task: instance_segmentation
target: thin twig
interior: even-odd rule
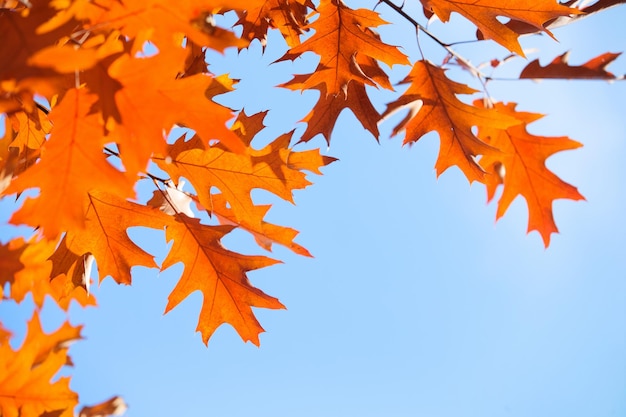
[[[450,46],[454,44],[448,44],[442,41],[433,34],[424,26],[419,23],[411,16],[404,11],[402,7],[395,4],[390,0],[379,0],[379,3],[384,3],[409,22],[419,31],[421,31],[442,47],[460,63],[464,65],[473,75],[479,79],[485,90],[485,80],[490,78],[484,74],[469,61],[453,49]]]

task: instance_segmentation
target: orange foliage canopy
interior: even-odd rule
[[[516,110],[516,103],[496,103],[487,95],[473,102],[466,97],[479,91],[448,76],[449,64],[459,64],[484,83],[489,80],[448,45],[439,42],[451,55],[439,66],[423,57],[415,62],[403,82],[408,88],[380,113],[371,95],[372,87],[394,91],[387,68],[411,63],[400,47],[388,44],[375,30],[387,23],[373,10],[350,7],[341,0],[187,0],[176,2],[161,0],[108,0],[28,1],[0,0],[0,105],[3,127],[0,142],[0,194],[20,200],[9,223],[33,227],[32,236],[0,243],[0,296],[20,302],[30,292],[39,310],[48,295],[66,311],[72,299],[83,306],[96,304],[90,291],[92,263],[96,261],[101,279],[109,275],[119,284],[131,284],[133,266],[164,269],[182,262],[185,268],[165,307],[168,312],[196,290],[204,296],[197,326],[205,343],[222,323],[231,324],[243,340],[258,344],[262,329],[251,307],[279,309],[284,305],[251,284],[247,273],[278,262],[265,256],[244,255],[223,246],[222,239],[237,228],[251,234],[260,247],[269,252],[276,243],[306,257],[311,254],[295,241],[298,231],[265,220],[271,205],[256,203],[253,190],[264,190],[290,203],[294,192],[310,185],[306,173],[321,174],[321,169],[335,160],[316,149],[298,149],[294,142],[307,142],[320,134],[329,142],[338,116],[347,108],[377,140],[379,123],[393,112],[409,110],[393,131],[395,135],[405,131],[404,144],[413,144],[432,131],[440,137],[440,151],[435,165],[437,175],[456,165],[469,180],[485,183],[490,200],[503,185],[497,211],[498,219],[519,194],[525,198],[530,212],[528,230],[538,230],[546,246],[557,229],[551,212],[554,199],[582,200],[580,193],[545,167],[549,155],[580,146],[569,138],[530,135],[525,127],[540,116]],[[320,59],[313,72],[297,75],[281,87],[319,93],[317,102],[303,121],[307,129],[294,141],[292,130],[259,147],[254,143],[266,113],[250,115],[220,105],[215,98],[234,89],[235,80],[209,72],[207,57],[231,47],[242,49],[257,40],[265,49],[270,29],[282,36],[288,49],[278,61],[293,61],[310,51]],[[71,415],[78,397],[68,389],[67,377],[49,382],[67,359],[65,341],[78,338],[78,329],[67,324],[51,335],[43,335],[35,312],[24,344],[17,352],[8,345],[9,335],[0,327],[0,415],[7,416]],[[521,57],[520,34],[543,32],[552,35],[548,28],[623,2],[619,0],[599,0],[581,10],[552,0],[421,0],[426,15],[447,22],[454,11],[475,24],[481,38],[491,39]],[[570,66],[564,54],[544,67],[536,61],[526,65],[519,78],[617,79],[605,67],[620,54],[605,53],[580,66]],[[162,231],[173,246],[161,266],[127,232],[138,226]],[[117,412],[122,403],[114,397],[103,404],[83,408],[83,416]],[[427,30],[397,4],[381,1],[421,32]],[[235,29],[216,25],[216,15],[236,15]],[[137,186],[154,190],[148,201],[137,196]],[[183,188],[187,180],[194,191]]]

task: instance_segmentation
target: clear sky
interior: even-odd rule
[[[221,326],[205,348],[195,329],[201,298],[197,293],[165,316],[161,315],[180,272],[180,265],[161,273],[136,267],[133,287],[119,287],[108,277],[96,291],[99,308],[71,309],[71,322],[84,324],[85,340],[69,350],[76,366],[71,384],[86,404],[96,403],[118,393],[131,405],[126,416],[298,416],[551,417],[626,416],[626,163],[626,83],[501,81],[489,84],[489,91],[496,99],[519,102],[518,109],[549,115],[534,125],[533,134],[568,136],[585,144],[583,148],[550,158],[548,165],[563,179],[579,187],[586,202],[556,201],[555,216],[560,232],[546,251],[537,232],[526,235],[527,209],[519,198],[502,220],[495,224],[495,204],[487,205],[483,186],[469,185],[456,168],[436,179],[433,168],[438,148],[438,136],[432,133],[410,148],[401,148],[401,138],[388,139],[394,121],[382,124],[379,144],[346,111],[334,131],[330,150],[320,138],[312,143],[340,160],[327,167],[311,188],[295,193],[296,207],[258,193],[259,199],[275,203],[268,219],[300,230],[297,241],[311,251],[315,259],[298,257],[278,247],[273,254],[285,263],[249,274],[252,282],[287,305],[288,311],[255,310],[265,330],[259,348],[243,342],[230,326]],[[269,87],[289,79],[289,71],[311,70],[310,62],[269,66],[283,51],[269,49],[264,57],[257,44],[233,63],[234,50],[212,68],[242,80],[228,104],[254,111],[271,108],[263,138],[291,130],[307,110],[311,97]],[[554,31],[560,44],[547,37],[522,39],[523,48],[541,48],[542,64],[570,49],[572,64],[580,64],[605,51],[621,52],[626,44],[626,8],[620,7]],[[383,39],[402,46],[415,62],[419,57],[410,25],[381,28]],[[477,63],[508,54],[492,43],[458,46],[458,50]],[[31,303],[18,307],[2,301],[0,315],[18,332]],[[469,33],[436,23],[431,27],[446,40],[470,40]],[[263,253],[239,233],[225,244],[248,252]],[[442,52],[424,39],[428,58],[440,63]],[[517,75],[525,62],[519,59],[498,75]],[[626,74],[626,58],[620,57],[608,70]],[[132,232],[139,239],[163,240],[159,233]],[[64,317],[50,307],[50,330]],[[398,20],[382,4],[377,8],[387,20]],[[394,68],[394,81],[401,80],[409,68]],[[452,71],[453,79],[469,82],[468,76]],[[2,221],[9,217],[7,204],[0,206]],[[2,228],[0,238],[5,242],[12,231]],[[380,99],[391,100],[393,96],[383,92]],[[371,7],[370,1],[350,3]],[[152,251],[163,260],[164,251]]]

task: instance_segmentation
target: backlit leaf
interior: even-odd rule
[[[440,138],[440,147],[439,154],[435,167],[438,176],[453,165],[458,166],[470,182],[483,179],[484,172],[475,159],[478,155],[488,155],[498,153],[498,150],[478,138],[471,129],[476,126],[505,128],[520,123],[515,118],[492,109],[487,109],[463,103],[456,94],[471,94],[476,91],[467,86],[450,80],[442,69],[426,61],[418,61],[403,82],[411,84],[404,94],[396,101],[388,105],[385,115],[406,106],[410,108],[409,114],[394,128],[394,135],[405,129],[404,143],[409,144],[417,141],[428,132],[437,131]]]
[[[523,56],[525,56],[519,44],[518,39],[519,34],[514,31],[499,21],[497,17],[504,17],[525,23],[551,35],[550,31],[545,28],[544,24],[552,19],[562,16],[576,15],[581,13],[578,9],[566,7],[553,0],[534,0],[530,2],[523,0],[420,0],[425,8],[431,10],[444,22],[449,21],[452,11],[460,14],[475,24],[480,30],[485,38],[492,39],[511,51]]]
[[[519,195],[523,196],[527,203],[529,212],[528,231],[536,230],[540,233],[546,247],[550,244],[550,235],[558,231],[553,217],[552,202],[557,199],[583,200],[583,196],[571,185],[563,181],[545,166],[546,159],[557,152],[578,148],[582,145],[566,137],[547,137],[532,135],[526,129],[527,125],[543,116],[537,114],[518,112],[514,103],[496,103],[495,108],[522,121],[524,123],[504,129],[482,126],[479,129],[478,135],[491,145],[499,149],[501,153],[486,155],[480,159],[480,164],[490,175],[485,177],[489,201],[493,198],[498,185],[503,184],[503,191],[498,203],[496,218],[502,217],[515,198]],[[482,102],[477,100],[476,105],[480,106]]]
[[[5,342],[0,343],[0,414],[4,417],[38,417],[47,412],[58,412],[60,417],[73,417],[73,408],[78,404],[78,396],[69,388],[69,377],[61,377],[52,381],[61,368],[68,363],[67,348],[69,342],[80,339],[80,327],[74,327],[66,322],[57,330],[49,335],[43,333],[39,317],[36,313],[29,323],[26,338],[19,349],[13,350],[9,344]]]

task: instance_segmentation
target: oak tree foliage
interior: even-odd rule
[[[282,302],[250,284],[247,272],[276,264],[271,257],[245,255],[224,246],[221,240],[236,228],[249,233],[266,253],[277,244],[305,257],[311,254],[295,241],[296,230],[266,221],[269,205],[256,202],[251,191],[260,189],[293,203],[293,193],[312,184],[306,175],[318,173],[335,159],[312,147],[298,145],[315,139],[329,142],[338,116],[347,108],[374,138],[379,139],[379,124],[395,111],[404,114],[392,131],[410,145],[435,131],[441,146],[435,165],[437,175],[456,166],[470,181],[485,184],[489,200],[496,199],[498,219],[519,194],[526,200],[529,213],[528,231],[538,231],[546,247],[557,230],[551,207],[555,199],[583,200],[578,190],[545,167],[547,157],[581,145],[568,137],[536,136],[526,127],[543,116],[520,109],[516,103],[494,101],[484,86],[493,79],[429,29],[428,22],[434,18],[446,23],[456,13],[477,27],[475,42],[492,41],[516,59],[526,59],[519,37],[540,34],[556,38],[555,28],[624,2],[620,0],[575,1],[537,0],[422,0],[419,14],[392,0],[370,1],[314,0],[67,0],[1,0],[0,5],[0,198],[17,202],[8,223],[30,227],[31,233],[0,243],[0,297],[20,303],[29,292],[37,305],[23,343],[17,350],[9,346],[10,333],[0,326],[0,416],[72,416],[79,396],[70,390],[68,377],[54,378],[61,367],[72,364],[67,354],[68,341],[80,339],[80,328],[66,323],[50,335],[41,330],[39,312],[47,295],[66,311],[72,299],[83,306],[96,304],[89,290],[93,263],[97,264],[100,280],[109,276],[119,284],[131,284],[133,266],[164,269],[181,262],[185,267],[165,307],[168,312],[193,292],[200,291],[203,298],[197,328],[206,344],[217,327],[227,322],[245,340],[258,345],[262,328],[251,307],[282,309]],[[318,66],[277,87],[300,91],[317,91],[318,99],[303,121],[303,134],[285,133],[263,146],[255,146],[255,137],[264,127],[265,112],[251,114],[219,104],[219,97],[235,89],[237,81],[209,71],[211,56],[228,48],[247,49],[252,42],[269,48],[268,39],[281,39],[287,52],[277,61],[293,61],[311,52],[319,58]],[[518,79],[621,79],[606,68],[620,53],[603,52],[584,63],[570,63],[565,55],[527,62]],[[430,38],[448,55],[443,62],[432,62],[427,55],[411,61],[401,46],[388,43],[376,30],[387,23],[378,13],[382,8],[416,29],[405,37],[413,43]],[[136,226],[162,231],[171,248],[161,265],[126,233]],[[81,408],[80,416],[117,415],[126,408],[120,397],[114,397],[100,404]],[[401,90],[390,103],[377,103],[371,93],[375,89],[397,90]],[[463,67],[473,78],[471,85],[451,78],[448,68]],[[390,71],[399,66],[411,69],[398,86],[390,82]],[[150,199],[138,198],[138,186],[154,191]],[[506,60],[493,57],[491,69],[505,64]]]

